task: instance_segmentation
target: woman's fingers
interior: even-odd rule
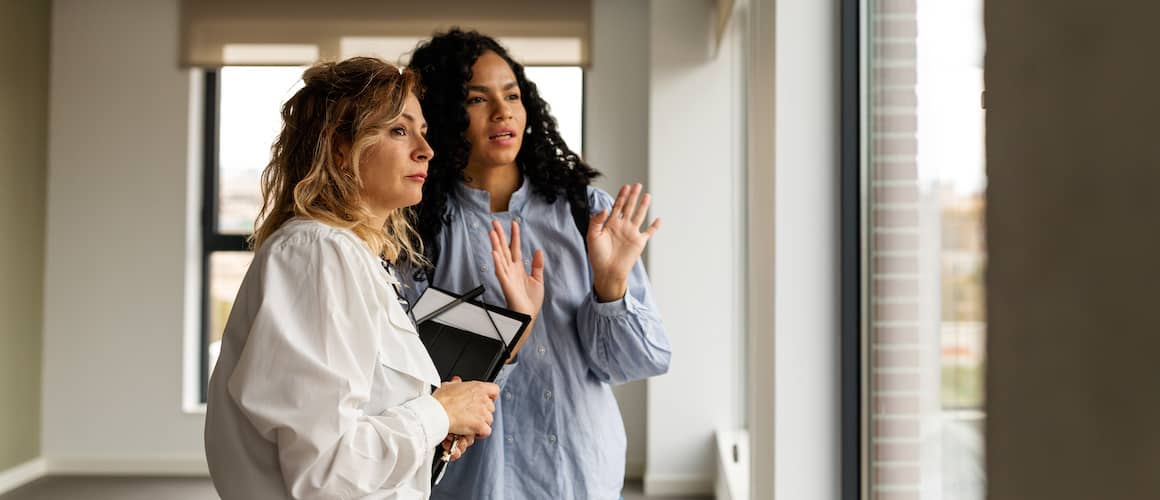
[[[503,253],[504,257],[510,261],[511,255],[506,236],[503,230],[502,226],[498,220],[492,220],[493,232],[497,233],[499,247]]]
[[[631,220],[633,229],[639,229],[641,225],[644,221],[651,203],[651,194],[645,193],[641,199],[640,206],[636,208],[635,212]]]
[[[624,206],[629,189],[629,185],[622,186],[618,193],[611,210],[610,217],[613,221],[620,219],[623,214]]]
[[[497,279],[500,279],[501,284],[505,281],[506,275],[506,263],[501,253],[497,250],[493,250],[492,254],[495,268],[498,272],[497,273]]]
[[[517,263],[522,266],[523,264],[521,245],[519,224],[515,221],[512,221],[511,232],[511,240],[510,253],[513,263]]]
[[[588,232],[589,233],[585,236],[589,238],[598,236],[602,230],[605,223],[609,217],[609,211],[606,209],[590,217]]]
[[[464,435],[459,437],[456,448],[451,457],[451,461],[458,460],[465,453],[468,448],[474,444],[475,439],[475,435]]]
[[[535,250],[532,261],[532,278],[538,282],[542,283],[544,279],[544,255],[542,250]]]
[[[661,218],[656,218],[650,226],[646,230],[644,233],[649,239],[659,230],[661,223]]]
[[[504,248],[503,246],[501,233],[493,229],[489,231],[489,237],[493,251],[503,253]]]
[[[494,230],[489,232],[489,236],[491,240],[494,265],[497,272],[497,278],[506,273],[509,261],[504,255],[504,250],[495,231]]]
[[[636,215],[638,198],[642,190],[642,186],[640,183],[636,183],[631,187],[627,201],[623,208],[624,212],[624,219],[629,221],[634,220]],[[637,224],[636,228],[639,228],[639,224]]]

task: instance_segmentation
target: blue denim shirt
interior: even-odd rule
[[[534,328],[519,354],[517,362],[506,366],[497,378],[502,392],[497,402],[491,438],[476,441],[461,459],[449,465],[443,481],[433,490],[432,499],[529,500],[612,500],[620,498],[625,470],[626,439],[621,415],[610,386],[665,373],[670,362],[670,346],[642,263],[638,260],[629,277],[627,294],[621,300],[599,304],[592,291],[592,276],[583,239],[575,225],[568,202],[561,196],[551,205],[533,193],[527,180],[511,197],[508,212],[491,213],[489,193],[460,184],[448,203],[452,220],[438,236],[440,251],[433,279],[435,286],[454,292],[464,292],[482,283],[486,288],[483,301],[500,305],[507,304],[494,272],[488,232],[492,220],[500,220],[510,240],[511,221],[520,223],[523,255],[528,269],[535,248],[545,253],[545,303]],[[610,208],[614,199],[607,193],[591,186],[588,190],[591,213]],[[410,287],[412,301],[425,287],[425,281]]]

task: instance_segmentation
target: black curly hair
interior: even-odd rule
[[[423,198],[417,209],[417,228],[433,265],[438,252],[435,241],[443,225],[451,222],[447,202],[457,184],[465,180],[464,173],[472,147],[464,134],[469,124],[466,110],[467,84],[472,78],[472,66],[483,53],[490,51],[505,59],[515,75],[527,115],[527,127],[516,161],[521,174],[530,182],[534,194],[551,204],[564,195],[573,206],[587,206],[587,187],[600,173],[588,165],[565,144],[558,131],[556,120],[551,116],[548,104],[539,95],[536,85],[526,78],[523,66],[512,59],[505,48],[494,39],[476,32],[453,28],[445,33],[436,33],[430,41],[421,42],[413,53],[408,67],[419,74],[425,92],[420,102],[428,124],[428,142],[436,153],[429,165],[428,177],[423,189]]]

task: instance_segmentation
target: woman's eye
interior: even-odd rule
[[[404,127],[395,127],[390,130],[390,131],[393,135],[400,136],[405,136],[407,135],[406,130]]]
[[[512,94],[508,96],[508,100],[512,101],[516,101],[520,100],[520,95],[518,94]]]
[[[479,96],[469,97],[467,103],[470,104],[475,104],[484,102],[483,98]]]

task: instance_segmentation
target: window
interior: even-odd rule
[[[984,254],[983,231],[985,191],[982,91],[983,30],[981,0],[942,3],[935,0],[846,0],[844,71],[848,78],[844,104],[846,197],[857,197],[857,209],[847,212],[846,237],[847,257],[858,278],[846,280],[845,288],[856,287],[856,306],[845,309],[857,319],[846,323],[846,342],[859,350],[858,380],[846,377],[847,387],[858,387],[856,400],[846,399],[847,414],[858,417],[847,421],[848,437],[859,434],[857,447],[847,446],[847,481],[856,470],[861,493],[847,490],[847,496],[884,500],[980,500],[984,497],[983,378],[985,363]],[[860,13],[855,24],[851,12]]]
[[[303,67],[257,67],[228,66],[205,72],[204,173],[202,224],[202,325],[200,393],[202,403],[206,398],[206,388],[220,349],[221,337],[234,300],[252,258],[246,241],[252,231],[261,203],[259,191],[260,176],[269,159],[270,149],[281,127],[280,109],[283,103],[300,88]],[[565,141],[577,152],[582,152],[583,74],[580,67],[527,67],[526,75],[535,82],[542,96],[549,104]]]
[[[234,300],[251,259],[247,241],[260,208],[259,177],[269,159],[270,147],[281,127],[280,112],[281,104],[301,86],[302,67],[248,67],[232,66],[205,72],[205,101],[204,172],[202,226],[203,257],[201,399],[204,403],[209,376],[216,363],[221,337]]]

